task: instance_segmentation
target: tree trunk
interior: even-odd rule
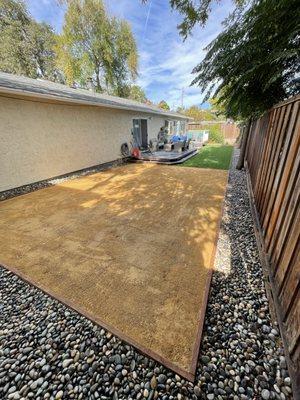
[[[236,138],[236,142],[237,148],[241,149],[239,148],[241,148],[241,143],[244,131],[245,131],[246,126],[244,125],[242,126],[240,126],[240,130],[237,140]]]
[[[101,88],[100,78],[99,73],[100,75],[100,69],[97,65],[95,68],[96,76],[96,92],[102,92],[102,86]]]
[[[244,168],[244,161],[247,145],[249,134],[252,120],[250,118],[249,120],[246,127],[243,129],[243,133],[241,141],[240,150],[239,160],[238,160],[236,168],[239,170],[243,168]]]

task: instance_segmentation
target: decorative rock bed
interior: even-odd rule
[[[223,219],[216,260],[216,270],[213,277],[195,383],[188,382],[159,364],[141,354],[112,335],[18,278],[4,269],[0,268],[0,399],[149,399],[261,399],[291,399],[291,388],[281,341],[276,324],[271,322],[254,233],[247,192],[245,173],[234,169],[239,152],[235,151],[230,176]],[[13,191],[5,197],[14,195]]]

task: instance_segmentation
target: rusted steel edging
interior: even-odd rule
[[[209,270],[205,282],[204,290],[202,295],[203,307],[200,308],[195,326],[196,335],[191,342],[191,344],[193,351],[191,363],[184,369],[160,355],[156,353],[144,346],[125,334],[119,329],[107,323],[96,315],[86,310],[77,303],[71,300],[63,294],[57,294],[52,289],[33,278],[20,271],[13,265],[4,263],[0,263],[4,268],[13,273],[29,284],[34,286],[46,294],[82,315],[101,327],[106,329],[111,332],[125,342],[133,346],[144,354],[152,358],[186,379],[190,381],[194,381],[197,366],[199,351],[202,335],[206,311],[207,302],[209,296],[211,279],[213,271],[215,256],[224,206],[224,201],[226,190],[228,183],[229,172],[227,171],[226,185],[223,192],[223,200],[221,205],[219,205],[221,211],[215,233],[215,238],[211,255],[209,262],[207,266]],[[29,192],[23,196],[30,194]]]
[[[157,361],[173,371],[179,375],[190,381],[194,381],[195,377],[195,374],[191,372],[187,372],[163,357],[148,349],[131,338],[121,332],[116,328],[113,327],[94,315],[85,310],[77,304],[63,296],[54,293],[43,285],[39,283],[33,279],[28,277],[13,266],[9,266],[5,264],[0,261],[0,266],[10,272],[14,274],[27,283],[35,287],[40,290],[45,294],[49,296],[56,301],[58,301],[69,308],[73,310],[85,318],[89,319],[92,322],[97,325],[101,328],[103,328],[119,338],[123,342],[134,347],[139,351],[145,355]]]

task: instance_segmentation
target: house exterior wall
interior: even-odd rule
[[[6,190],[100,164],[116,160],[121,158],[120,148],[122,143],[131,141],[132,118],[148,118],[148,138],[156,137],[160,127],[164,125],[165,117],[122,110],[98,107],[34,101],[18,98],[0,97],[0,151],[1,157],[0,180],[0,191]]]

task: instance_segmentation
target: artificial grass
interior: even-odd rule
[[[195,156],[189,159],[180,165],[186,167],[210,168],[215,169],[228,170],[229,168],[233,150],[233,146],[225,145],[208,144],[200,149],[199,153]]]

